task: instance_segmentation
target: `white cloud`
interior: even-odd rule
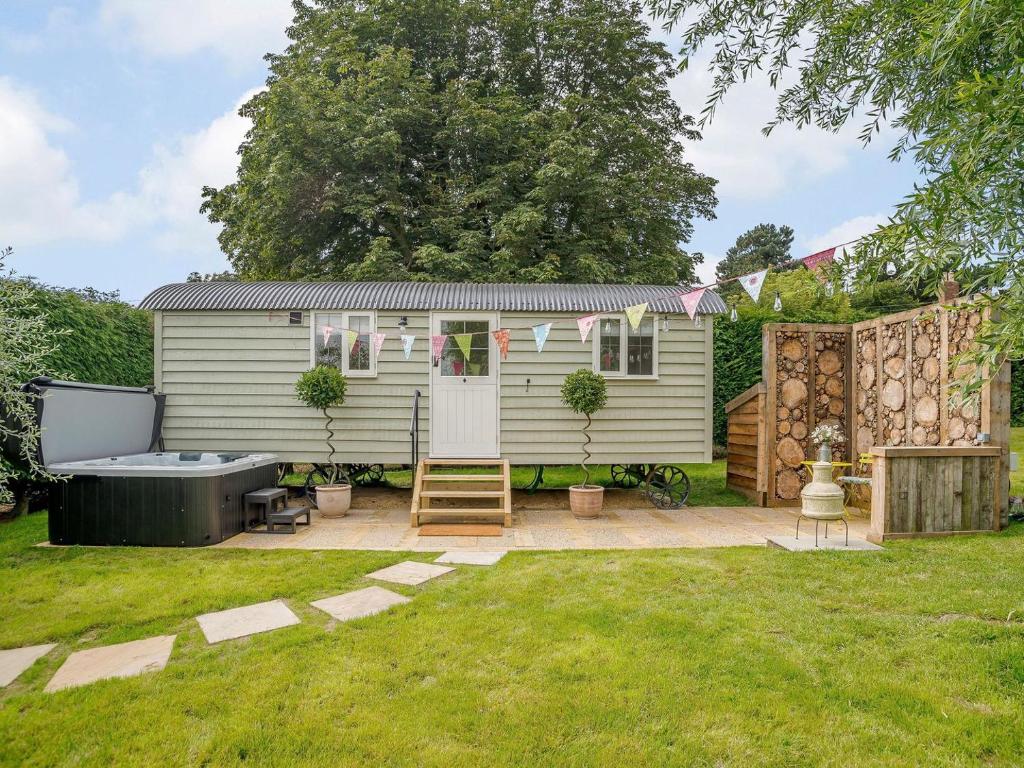
[[[116,195],[105,200],[88,202],[81,199],[78,183],[66,153],[54,142],[54,138],[74,129],[71,123],[45,109],[32,91],[21,87],[8,78],[0,77],[0,217],[0,234],[6,242],[30,245],[75,238],[87,240],[110,240],[122,235],[126,224],[124,217],[129,212],[122,195]]]
[[[856,240],[869,234],[883,224],[888,222],[889,217],[883,213],[863,215],[846,220],[823,233],[807,238],[802,241],[806,246],[808,253],[812,253],[844,243]]]
[[[100,22],[112,34],[151,56],[171,58],[186,56],[203,51],[212,51],[235,65],[258,62],[266,52],[282,50],[286,42],[285,30],[292,20],[292,8],[288,0],[148,0],[104,0],[100,10]]]

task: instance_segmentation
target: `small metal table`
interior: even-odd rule
[[[273,510],[276,501],[281,499],[282,507],[286,506],[287,500],[287,488],[266,488],[244,494],[244,503],[246,532],[265,533],[270,532],[255,530],[256,526],[267,522],[269,513]],[[255,506],[259,508],[255,525],[251,525],[250,506]]]

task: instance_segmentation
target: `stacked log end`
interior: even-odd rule
[[[855,449],[857,454],[867,453],[876,442],[875,431],[878,404],[877,375],[876,367],[877,361],[877,330],[872,327],[857,332],[855,346],[857,375],[855,379],[856,394],[855,399],[856,414],[855,421]]]
[[[950,445],[969,445],[973,443],[981,428],[981,409],[977,396],[965,400],[954,395],[948,404],[948,436],[946,442]],[[948,349],[950,360],[967,351],[973,346],[977,330],[981,323],[982,317],[979,311],[971,309],[951,310],[947,315],[948,329]],[[969,365],[964,365],[949,373],[953,379],[973,379],[977,374],[975,368]]]
[[[938,315],[925,315],[911,323],[912,350],[911,413],[913,423],[910,435],[910,443],[915,446],[938,446],[941,438],[939,405],[941,401],[941,336]]]
[[[815,337],[815,425],[832,425],[838,427],[845,435],[847,424],[846,381],[847,337],[846,333],[817,333]],[[844,461],[846,456],[846,444],[837,443],[832,445],[833,461]]]
[[[880,421],[880,434],[881,444],[887,446],[905,445],[908,430],[905,410],[906,400],[907,355],[906,344],[906,324],[902,322],[881,325],[878,343],[881,347],[881,362],[878,417]]]
[[[807,456],[809,383],[810,379],[808,338],[805,332],[781,330],[776,335],[776,348],[778,352],[775,363],[777,410],[775,464],[775,493],[778,498],[790,500],[798,498],[802,484],[798,469]]]

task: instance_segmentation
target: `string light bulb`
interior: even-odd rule
[[[780,292],[776,291],[773,306],[774,312],[781,312],[783,308]]]
[[[897,270],[896,266],[893,262],[889,261],[886,265],[885,270],[887,275],[891,277],[896,275]]]
[[[695,328],[703,328],[703,322],[700,313],[695,313],[694,317],[693,324]]]
[[[738,321],[738,313],[735,305],[733,305],[731,309],[730,320],[734,323]]]
[[[669,317],[666,315],[663,320],[662,331],[666,333],[670,330],[669,321]]]
[[[834,294],[834,285],[830,282],[825,283],[825,292],[826,296],[831,298]]]

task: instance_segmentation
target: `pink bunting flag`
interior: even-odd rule
[[[433,358],[436,361],[440,359],[446,341],[448,337],[445,335],[433,335],[431,338]]]
[[[506,360],[508,356],[510,337],[510,333],[509,329],[500,328],[492,332],[493,337],[498,346],[499,351],[502,360]]]
[[[577,318],[576,319],[582,342],[585,343],[593,326],[598,321],[598,314],[593,314]]]
[[[681,300],[684,309],[692,321],[695,319],[698,307],[704,294],[707,289],[702,287],[682,295]]]
[[[372,334],[372,340],[375,359],[379,354],[380,352],[386,337],[385,333],[376,332]]]
[[[335,329],[331,326],[327,325],[322,328],[323,342],[323,346],[327,347],[330,339]]]
[[[805,267],[814,272],[819,266],[833,262],[836,250],[836,246],[828,249],[821,251],[806,257],[801,260]]]

